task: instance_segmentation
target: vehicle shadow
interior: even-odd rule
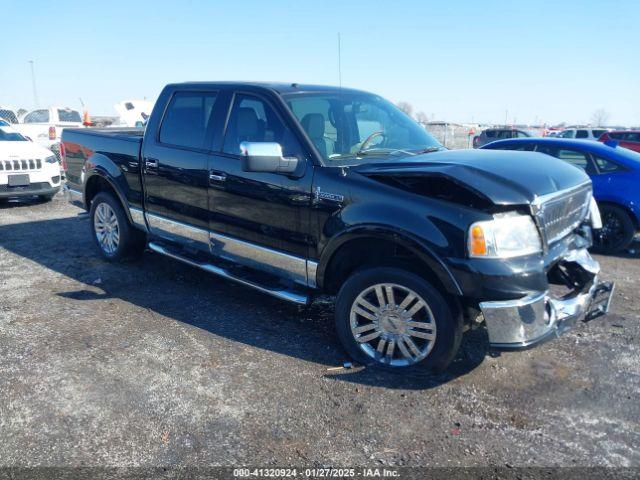
[[[415,370],[396,372],[374,368],[355,367],[345,369],[339,368],[350,360],[339,344],[333,328],[333,305],[328,299],[322,299],[305,308],[289,304],[151,252],[145,252],[141,260],[130,264],[111,264],[101,258],[91,240],[87,218],[80,215],[76,217],[27,222],[0,226],[0,247],[81,283],[69,289],[63,282],[54,292],[70,302],[77,302],[119,299],[180,322],[194,326],[230,340],[314,363],[320,366],[325,377],[338,381],[405,389],[430,389],[464,375],[476,368],[486,357],[488,345],[484,329],[467,332],[459,354],[447,372],[433,375]],[[100,321],[97,314],[94,321]]]

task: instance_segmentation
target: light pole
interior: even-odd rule
[[[29,60],[30,67],[31,71],[31,75],[33,92],[35,107],[38,108],[39,106],[39,102],[37,92],[34,67],[34,62],[33,60]]]

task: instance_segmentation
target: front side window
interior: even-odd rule
[[[574,135],[575,131],[571,130],[565,130],[559,135],[558,136],[562,138],[574,138]]]
[[[439,150],[443,148],[425,129],[389,102],[375,95],[357,92],[330,92],[328,93],[296,93],[283,96],[285,101],[311,141],[328,165],[339,165],[370,162],[375,158],[384,158],[394,154],[414,155],[421,152]]]
[[[592,131],[594,138],[598,138],[607,131],[603,129],[597,129]]]
[[[160,129],[159,139],[161,143],[181,147],[197,149],[206,149],[205,138],[212,115],[213,109],[217,96],[216,92],[176,92],[173,96],[168,107]]]
[[[64,109],[57,109],[59,122],[74,122],[78,123],[82,122],[82,120],[79,112],[74,110]]]
[[[586,171],[588,167],[588,160],[585,154],[581,152],[575,150],[563,149],[558,149],[556,156],[562,160]]]
[[[636,132],[630,132],[625,134],[624,139],[625,141],[636,142],[640,142],[640,133]]]
[[[580,139],[584,139],[589,137],[588,131],[586,130],[578,130],[576,133],[576,134],[575,138]]]
[[[28,114],[24,119],[24,123],[49,123],[49,110],[35,110]]]
[[[225,136],[223,151],[228,154],[241,155],[240,144],[244,142],[274,142],[280,144],[284,156],[301,157],[302,153],[300,145],[292,132],[287,128],[271,106],[260,98],[251,95],[239,94],[235,97]]]

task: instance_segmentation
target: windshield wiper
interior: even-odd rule
[[[372,148],[370,149],[362,150],[357,152],[356,156],[362,156],[378,154],[386,154],[391,155],[399,153],[411,155],[415,155],[414,153],[406,150],[401,149],[381,148]]]
[[[432,146],[415,151],[414,153],[417,154],[422,154],[435,152],[440,151],[443,149],[442,147]]]

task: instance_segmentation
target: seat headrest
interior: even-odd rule
[[[301,121],[301,124],[304,130],[306,131],[310,138],[315,139],[323,138],[325,131],[325,120],[323,115],[318,113],[311,113],[304,116]]]
[[[238,113],[236,121],[237,127],[237,133],[240,138],[251,138],[256,136],[259,131],[259,122],[257,114],[253,108],[238,108]]]

